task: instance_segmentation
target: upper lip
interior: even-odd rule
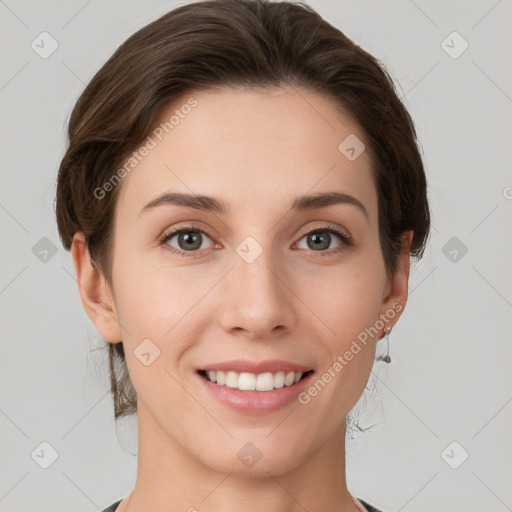
[[[280,371],[303,373],[313,369],[307,366],[288,361],[275,359],[271,360],[257,361],[243,360],[239,360],[230,360],[212,364],[208,364],[202,367],[198,368],[198,370],[210,371],[233,371],[239,373],[246,372],[248,373],[259,374],[268,372],[273,373]]]

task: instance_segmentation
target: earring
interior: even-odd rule
[[[392,361],[391,360],[389,353],[389,335],[392,330],[392,327],[385,327],[384,332],[386,337],[387,347],[387,352],[385,356],[379,356],[377,357],[377,361],[383,361],[388,364]]]

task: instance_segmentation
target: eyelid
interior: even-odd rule
[[[309,227],[303,229],[298,233],[301,238],[305,235],[319,231],[329,231],[331,230],[335,232],[340,236],[345,238],[351,241],[352,237],[350,233],[344,228],[335,224],[327,223],[313,228]]]
[[[205,229],[198,225],[193,221],[176,225],[171,228],[167,229],[159,236],[157,241],[159,245],[167,245],[167,242],[172,238],[173,238],[181,232],[192,231],[197,231],[205,235],[213,241],[213,239],[208,233]],[[175,248],[169,248],[170,251],[180,253],[180,252],[190,254],[198,253],[198,251],[181,251]]]

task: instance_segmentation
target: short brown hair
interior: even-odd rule
[[[111,261],[114,212],[120,185],[99,200],[93,191],[103,185],[147,136],[160,112],[176,98],[189,90],[203,90],[226,86],[258,88],[285,85],[298,86],[329,96],[362,127],[365,133],[378,195],[379,229],[380,242],[387,273],[394,274],[404,232],[412,229],[411,255],[421,259],[429,233],[430,218],[425,174],[413,121],[397,94],[391,77],[380,62],[323,19],[306,3],[274,2],[266,0],[205,0],[178,7],[138,31],[126,40],[96,74],[82,93],[71,114],[68,131],[68,146],[59,168],[56,199],[56,214],[59,233],[64,247],[69,250],[75,233],[80,231],[84,233],[92,261],[111,283]],[[127,371],[123,345],[109,343],[110,376],[115,418],[137,412],[136,394]]]

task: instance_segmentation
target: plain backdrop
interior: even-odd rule
[[[404,314],[390,337],[392,364],[377,363],[360,403],[360,425],[374,428],[347,439],[347,467],[349,491],[388,512],[504,512],[512,509],[512,385],[511,175],[512,46],[510,42],[512,5],[511,0],[427,1],[311,0],[310,5],[357,43],[384,62],[393,77],[416,124],[425,160],[433,219],[432,235],[423,260],[412,267],[409,301]],[[1,347],[0,368],[0,508],[1,512],[95,512],[130,493],[136,478],[136,425],[134,420],[123,421],[116,432],[108,386],[107,368],[101,341],[81,306],[71,256],[60,245],[54,214],[55,179],[65,146],[65,126],[71,110],[84,86],[119,45],[135,31],[179,4],[173,1],[97,0],[40,1],[0,0],[0,66],[1,156],[0,219],[2,246],[0,266]],[[385,353],[385,342],[380,341],[376,352]]]

